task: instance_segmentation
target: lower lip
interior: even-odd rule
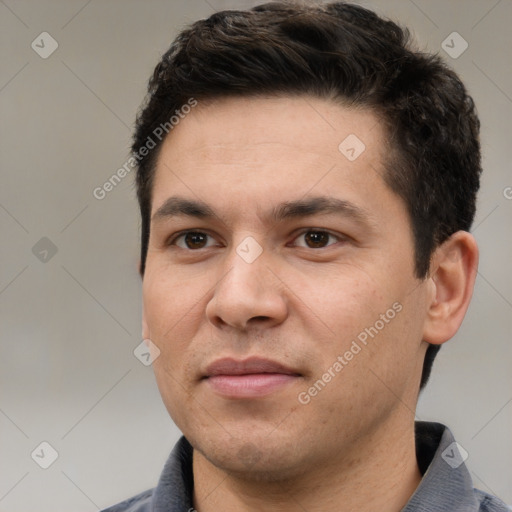
[[[281,389],[298,378],[296,375],[273,373],[263,373],[261,374],[231,375],[218,375],[209,377],[206,379],[210,387],[216,392],[226,397],[233,398],[251,398],[264,396]]]

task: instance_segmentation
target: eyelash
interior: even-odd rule
[[[214,238],[211,234],[205,231],[191,229],[178,233],[169,239],[169,241],[165,244],[168,246],[175,246],[181,249],[189,251],[194,252],[201,250],[201,249],[210,248],[211,246],[198,249],[193,249],[181,247],[177,246],[176,242],[181,238],[183,238],[189,234],[196,233],[206,235],[207,237]],[[308,228],[303,230],[299,233],[292,239],[295,241],[300,237],[309,233],[322,233],[326,234],[330,237],[334,238],[338,242],[342,242],[347,241],[348,237],[343,235],[335,234],[330,231],[325,229],[315,228]],[[305,246],[297,246],[303,248],[310,249],[318,251],[320,249],[325,249],[335,244],[328,244],[327,246],[318,248],[314,248]]]

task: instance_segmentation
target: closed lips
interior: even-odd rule
[[[207,367],[205,373],[204,378],[221,375],[239,375],[262,374],[268,373],[275,374],[294,375],[299,377],[300,373],[277,362],[261,358],[251,358],[246,360],[240,361],[230,358],[224,358],[214,362]]]

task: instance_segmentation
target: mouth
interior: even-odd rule
[[[202,379],[212,391],[226,398],[255,398],[265,396],[282,389],[302,377],[300,373],[275,361],[254,357],[242,361],[229,358],[219,359],[208,366]]]

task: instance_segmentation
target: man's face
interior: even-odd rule
[[[371,112],[346,108],[332,102],[308,97],[262,99],[225,99],[198,106],[174,128],[161,149],[154,182],[150,241],[143,285],[144,333],[161,351],[153,366],[163,401],[176,424],[197,450],[217,466],[235,472],[252,471],[273,479],[293,474],[312,464],[329,464],[335,457],[355,460],[363,443],[391,425],[412,423],[425,347],[421,341],[426,317],[427,284],[415,278],[411,228],[404,202],[388,188],[382,177],[387,148],[382,125]]]

